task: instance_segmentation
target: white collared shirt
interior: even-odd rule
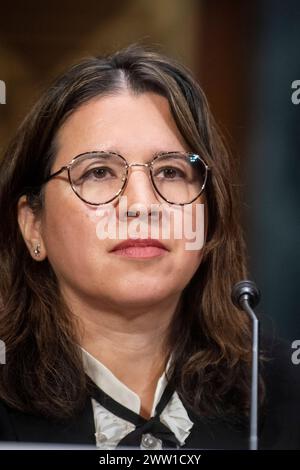
[[[84,368],[87,374],[99,388],[113,399],[135,413],[140,415],[141,405],[141,401],[138,395],[121,382],[111,371],[92,355],[82,348]],[[119,417],[109,411],[94,399],[92,398],[92,402],[95,426],[95,436],[97,448],[109,450],[116,448],[118,444],[124,437],[135,429],[134,424]],[[160,415],[160,421],[172,431],[182,447],[193,426],[193,425],[177,393],[178,392],[174,392],[170,400]],[[158,381],[155,393],[151,416],[153,418],[156,407],[161,398],[167,384],[166,373],[164,372]],[[150,449],[162,449],[162,443],[160,439],[156,438],[150,434],[144,434],[141,443],[140,448],[145,450]]]

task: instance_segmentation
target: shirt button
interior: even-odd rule
[[[100,443],[105,443],[103,442],[107,441],[107,437],[104,433],[100,432],[98,433],[97,434],[97,441]]]
[[[151,449],[155,448],[158,444],[158,440],[150,434],[146,434],[142,436],[142,442],[141,442],[144,447],[147,448]]]

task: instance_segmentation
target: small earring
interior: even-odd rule
[[[38,255],[39,257],[41,252],[40,249],[40,244],[37,244],[34,250],[34,255],[38,257]]]

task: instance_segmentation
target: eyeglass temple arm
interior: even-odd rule
[[[62,167],[58,170],[55,172],[51,174],[45,179],[43,183],[46,183],[53,178],[57,176],[61,173],[66,170],[68,170],[68,166],[64,166]]]

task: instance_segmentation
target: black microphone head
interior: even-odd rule
[[[235,284],[232,290],[231,297],[233,303],[237,308],[242,309],[241,301],[244,295],[247,294],[249,302],[253,309],[260,301],[261,295],[260,291],[254,282],[249,280],[243,280]]]

